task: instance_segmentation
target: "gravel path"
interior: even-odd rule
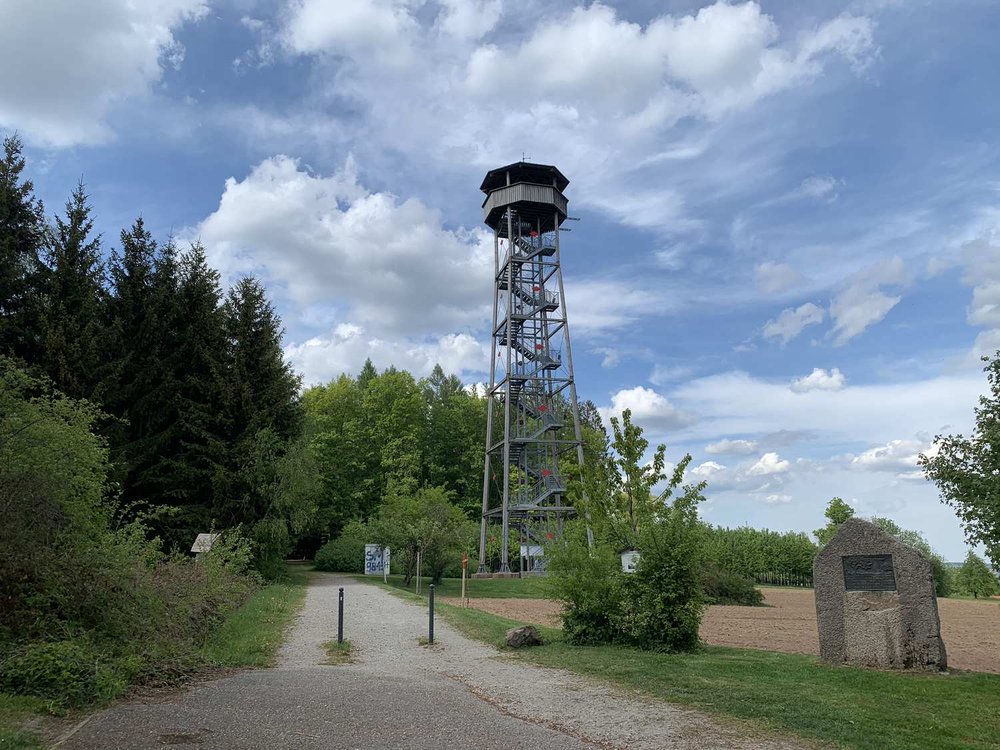
[[[798,748],[794,742],[741,733],[739,727],[559,670],[531,666],[462,635],[438,620],[434,648],[419,646],[417,638],[426,634],[426,608],[405,602],[377,587],[332,575],[317,575],[310,587],[305,605],[278,657],[278,666],[199,684],[166,698],[120,704],[93,717],[59,747],[69,748],[161,748],[168,745],[219,748],[435,748],[579,750],[583,748]],[[345,588],[345,637],[352,642],[355,659],[350,665],[326,666],[322,644],[336,637],[337,587]]]

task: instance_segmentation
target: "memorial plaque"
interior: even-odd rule
[[[891,553],[884,555],[859,555],[843,556],[842,561],[845,587],[846,591],[896,591],[896,583]]]
[[[813,565],[818,634],[821,658],[828,663],[892,669],[942,670],[947,668],[947,654],[942,640],[931,562],[918,550],[903,543],[870,522],[851,517],[842,524],[835,534],[817,554]]]

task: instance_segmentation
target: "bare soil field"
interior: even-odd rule
[[[701,625],[701,636],[707,642],[715,645],[817,655],[819,651],[813,590],[807,589],[763,588],[767,607],[710,606]],[[939,599],[938,604],[949,664],[952,668],[1000,674],[1000,600],[987,601]],[[512,619],[555,627],[559,626],[559,603],[550,600],[538,599],[470,599],[469,606]],[[448,603],[460,604],[460,599],[444,598]]]

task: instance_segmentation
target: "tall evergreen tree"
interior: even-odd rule
[[[39,350],[39,309],[41,270],[40,258],[46,234],[43,205],[34,195],[32,182],[21,177],[25,166],[20,138],[15,135],[3,139],[3,156],[0,160],[0,354],[9,354],[31,363],[36,362]]]
[[[161,363],[169,375],[169,388],[161,392],[172,402],[162,405],[161,414],[173,416],[173,422],[165,426],[165,452],[156,463],[157,482],[162,486],[164,501],[177,508],[177,516],[171,520],[172,534],[182,542],[210,526],[212,513],[213,482],[226,457],[224,427],[224,408],[225,328],[221,305],[222,295],[218,273],[208,265],[204,249],[199,243],[181,255],[177,268],[177,292],[172,299],[173,304],[163,304],[163,313],[171,325],[161,338]]]
[[[162,533],[170,526],[169,517],[174,511],[168,499],[170,488],[164,484],[161,462],[169,453],[172,428],[177,419],[175,394],[177,390],[169,357],[173,341],[173,325],[177,309],[178,275],[175,247],[170,243],[160,250],[140,217],[130,229],[121,232],[121,251],[114,254],[111,263],[112,290],[109,302],[108,369],[102,385],[104,406],[121,421],[110,437],[113,457],[122,489],[122,502],[127,507],[150,507],[154,513],[151,519],[154,529]]]
[[[281,342],[283,332],[280,320],[266,297],[265,289],[255,278],[243,278],[231,289],[223,309],[226,345],[226,434],[229,444],[226,468],[216,485],[216,500],[223,524],[255,521],[267,516],[271,501],[264,490],[270,466],[282,457],[290,442],[299,435],[302,427],[302,410],[298,392],[300,380],[284,359]]]
[[[41,319],[42,362],[48,375],[59,389],[71,397],[93,399],[100,375],[102,354],[101,339],[103,335],[104,273],[100,249],[100,236],[92,236],[93,222],[85,188],[81,181],[67,203],[65,217],[56,217],[55,231],[48,242],[47,261]]]
[[[358,385],[363,389],[367,387],[369,383],[375,379],[378,375],[378,373],[370,358],[367,358],[358,376],[357,381]]]

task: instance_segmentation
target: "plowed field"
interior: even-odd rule
[[[795,653],[818,654],[818,641],[813,591],[808,589],[763,588],[768,607],[710,606],[701,626],[701,637],[710,644]],[[949,599],[939,599],[938,604],[949,665],[954,668],[1000,674],[1000,600],[984,601]],[[541,599],[469,599],[469,606],[520,621],[558,627],[560,606],[557,602]],[[458,599],[444,599],[450,603],[459,604]]]

